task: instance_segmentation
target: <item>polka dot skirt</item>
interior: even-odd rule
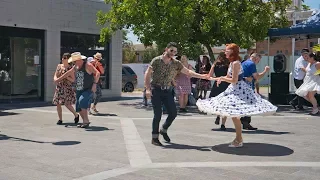
[[[258,115],[271,115],[275,113],[278,108],[272,104],[268,101],[260,97],[260,95],[256,94],[248,84],[243,81],[239,81],[238,83],[234,84],[230,84],[226,90],[220,94],[218,96],[203,100],[199,99],[196,104],[199,110],[208,114],[212,114],[230,117],[238,117]]]

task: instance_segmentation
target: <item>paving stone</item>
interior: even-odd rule
[[[136,97],[130,97],[134,100],[102,102],[98,105],[101,116],[90,116],[91,128],[87,129],[77,128],[73,123],[73,115],[65,109],[63,116],[65,125],[60,126],[56,125],[57,115],[53,106],[30,108],[17,107],[6,111],[6,115],[0,116],[0,145],[1,149],[0,158],[0,179],[10,180],[23,179],[66,179],[100,177],[96,180],[109,178],[118,180],[123,179],[212,179],[240,179],[265,180],[269,179],[308,180],[318,179],[320,170],[320,156],[318,152],[320,145],[318,128],[320,124],[319,117],[310,116],[305,113],[292,112],[287,109],[279,111],[277,116],[258,117],[252,117],[252,125],[258,127],[258,131],[243,131],[244,147],[239,149],[228,148],[227,145],[234,139],[235,135],[232,121],[228,119],[226,125],[227,131],[223,132],[214,124],[215,116],[202,115],[197,112],[195,107],[190,108],[190,113],[179,115],[168,131],[172,142],[166,144],[160,134],[160,139],[165,147],[158,147],[151,144],[152,107],[141,107],[141,100]],[[130,124],[121,123],[121,119],[130,119]],[[166,115],[164,115],[161,124],[165,121]],[[133,166],[142,169],[134,169]]]

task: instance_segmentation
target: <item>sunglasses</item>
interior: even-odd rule
[[[178,52],[172,49],[170,49],[170,52],[172,53],[176,53]]]

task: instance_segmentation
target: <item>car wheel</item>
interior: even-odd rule
[[[124,87],[124,92],[133,92],[134,91],[134,87],[132,83],[126,83]]]

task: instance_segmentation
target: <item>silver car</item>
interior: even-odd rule
[[[137,75],[136,74],[130,67],[126,65],[122,65],[122,91],[127,92],[133,92],[135,88],[136,88],[138,83],[137,79]]]

